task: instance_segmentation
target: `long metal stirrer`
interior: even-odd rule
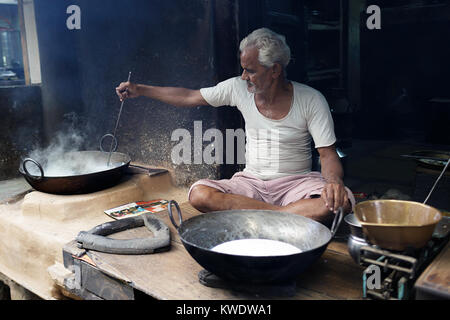
[[[436,186],[439,181],[443,175],[447,168],[450,162],[450,157],[447,161],[446,166],[445,164],[444,168],[435,182],[428,195],[424,201],[423,204],[427,204],[426,203],[430,197]]]
[[[107,165],[108,167],[110,164],[111,157],[113,146],[113,145],[116,133],[121,115],[123,106],[124,105],[125,99],[123,99],[121,104],[118,116],[113,134],[113,138],[111,142],[110,148]],[[131,70],[129,73],[127,82],[129,82],[131,77]]]

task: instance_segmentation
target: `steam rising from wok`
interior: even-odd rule
[[[59,132],[52,141],[48,147],[34,150],[29,154],[29,158],[33,159],[40,163],[46,177],[56,177],[80,175],[102,171],[114,168],[124,163],[112,163],[107,167],[107,158],[103,161],[100,159],[81,157],[79,152],[84,143],[85,136],[80,132],[72,128],[65,132]],[[28,162],[25,166],[31,175],[40,176],[40,172],[36,165]]]

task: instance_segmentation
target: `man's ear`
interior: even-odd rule
[[[272,77],[275,79],[281,76],[283,72],[283,68],[280,63],[275,63],[272,67]]]

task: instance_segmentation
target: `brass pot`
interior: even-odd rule
[[[398,200],[372,200],[359,203],[355,206],[355,215],[362,226],[365,235],[371,244],[377,245],[381,248],[398,251],[402,251],[410,247],[415,249],[419,249],[425,246],[430,239],[437,224],[441,220],[442,216],[441,212],[435,208],[418,202]]]

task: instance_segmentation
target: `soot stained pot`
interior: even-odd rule
[[[87,173],[73,174],[65,176],[50,176],[46,175],[41,164],[34,160],[29,158],[23,160],[19,168],[19,172],[23,175],[27,182],[36,190],[47,193],[65,195],[89,193],[105,189],[114,186],[122,177],[128,167],[131,160],[129,156],[125,154],[117,152],[111,153],[110,166],[104,166],[104,168]],[[100,151],[78,151],[65,154],[73,161],[90,162],[101,164],[108,162],[109,153]],[[31,169],[26,167],[29,162],[34,163],[34,170],[30,172]]]
[[[188,253],[205,269],[225,280],[256,284],[281,283],[289,282],[294,280],[323,254],[338,228],[342,218],[342,207],[335,217],[331,230],[322,224],[311,219],[299,215],[283,212],[264,210],[234,210],[210,212],[182,221],[181,212],[177,203],[171,200],[168,207],[169,215],[172,222],[177,229],[181,240]],[[213,251],[211,249],[224,242],[242,239],[266,239],[280,241],[293,245],[303,252],[288,255],[270,256],[249,256],[229,254]],[[175,222],[172,212],[172,204],[176,207],[179,217],[179,225]]]

